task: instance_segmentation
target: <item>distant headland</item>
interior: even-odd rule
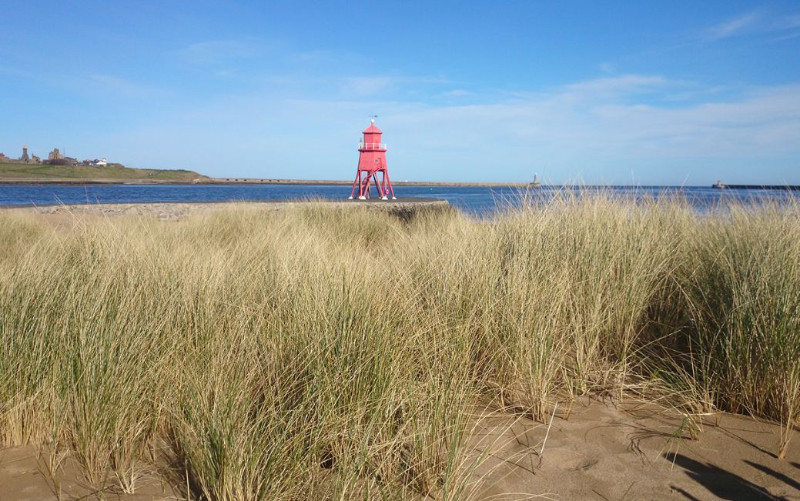
[[[143,169],[127,167],[120,163],[110,162],[105,158],[80,160],[67,156],[56,147],[48,153],[47,160],[29,152],[27,145],[22,145],[22,154],[17,158],[11,158],[0,152],[0,183],[15,184],[185,184],[208,182],[210,178],[196,172],[187,170]]]
[[[13,184],[264,184],[287,185],[351,185],[351,180],[258,178],[238,177],[210,177],[190,170],[178,169],[144,169],[128,167],[119,162],[109,162],[107,158],[79,160],[65,155],[59,148],[55,148],[43,159],[29,152],[27,146],[23,145],[21,155],[15,159],[0,152],[0,183]],[[482,187],[537,188],[541,186],[535,175],[533,182],[447,182],[425,181],[393,181],[394,186]]]

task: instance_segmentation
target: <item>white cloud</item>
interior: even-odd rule
[[[794,39],[800,37],[800,31],[797,32],[788,34],[776,37],[771,40],[771,42],[781,42]]]
[[[782,29],[789,29],[800,28],[800,13],[796,13],[798,14],[789,15],[782,18],[778,20],[778,27]]]
[[[347,77],[342,80],[341,85],[341,89],[343,93],[348,93],[359,96],[363,96],[372,95],[386,90],[397,82],[393,79],[385,76],[378,76],[374,77]]]
[[[519,103],[490,105],[479,109],[442,110],[455,116],[450,120],[453,128],[463,124],[503,124],[500,131],[484,131],[483,135],[494,135],[516,140],[517,146],[522,146],[526,140],[546,144],[549,150],[571,151],[586,158],[603,155],[627,158],[642,156],[722,156],[729,155],[800,152],[800,85],[770,87],[747,93],[735,99],[719,102],[703,102],[676,107],[667,107],[637,102],[633,94],[607,94],[599,99],[594,81],[569,86],[548,96]],[[583,89],[583,93],[576,99],[576,89]],[[668,84],[661,79],[654,79],[664,86]],[[795,131],[793,137],[787,131]],[[474,119],[463,115],[472,114]],[[763,149],[767,143],[770,150]]]
[[[94,88],[99,89],[128,97],[150,97],[164,94],[164,92],[149,86],[137,83],[121,77],[105,74],[93,74],[88,77],[88,81]]]
[[[737,36],[752,30],[759,25],[763,18],[761,14],[757,12],[749,12],[711,27],[706,30],[706,35],[709,40],[719,40],[732,37]]]
[[[34,77],[34,74],[27,70],[15,67],[3,65],[0,65],[0,74],[9,75],[7,76],[22,78],[30,78]]]
[[[616,67],[617,66],[612,63],[608,62],[604,62],[599,64],[599,69],[604,73],[616,73]]]
[[[676,182],[713,183],[726,166],[756,158],[758,166],[771,158],[782,158],[782,163],[757,172],[760,182],[784,182],[781,172],[799,176],[797,169],[800,151],[800,84],[727,91],[724,97],[710,91],[676,103],[663,98],[673,92],[683,93],[687,84],[649,75],[625,75],[569,84],[545,93],[508,97],[480,95],[483,104],[427,104],[376,98],[376,94],[342,99],[336,90],[321,99],[292,100],[285,97],[254,95],[222,98],[139,133],[138,149],[152,155],[136,164],[156,166],[169,148],[173,153],[167,166],[194,168],[211,175],[229,174],[217,160],[205,165],[208,159],[226,158],[224,165],[251,166],[242,176],[344,179],[353,174],[356,142],[371,113],[380,114],[379,124],[390,147],[390,165],[402,179],[525,181],[534,170],[550,182],[564,182],[580,175],[587,182],[631,182],[631,171],[636,171],[636,182]],[[389,77],[364,81],[361,91],[370,92],[394,84]]]
[[[776,42],[793,39],[800,35],[797,31],[800,26],[800,13],[780,13],[758,10],[742,14],[710,27],[703,31],[701,38],[713,42],[731,38],[757,34],[774,36],[771,41]]]
[[[475,93],[462,89],[454,89],[452,90],[446,91],[442,93],[442,97],[449,98],[457,98],[474,97]]]
[[[565,95],[568,94],[590,98],[596,98],[599,96],[613,96],[651,91],[656,88],[663,86],[666,82],[664,78],[659,76],[635,75],[628,74],[618,76],[595,79],[567,85],[561,93]]]
[[[179,57],[193,64],[206,65],[213,65],[228,62],[232,60],[238,60],[251,58],[259,56],[264,52],[265,48],[264,44],[259,41],[251,39],[244,40],[216,40],[193,43],[174,52]]]
[[[366,97],[370,96],[402,93],[411,90],[417,90],[420,86],[445,84],[449,82],[445,79],[434,77],[418,77],[399,75],[377,75],[373,76],[349,76],[338,79],[340,92],[342,96],[356,97]]]

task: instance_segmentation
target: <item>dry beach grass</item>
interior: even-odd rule
[[[18,211],[0,212],[0,438],[6,447],[39,446],[53,480],[71,463],[89,486],[104,493],[135,493],[155,471],[177,496],[199,499],[425,498],[458,499],[488,495],[501,466],[491,464],[507,445],[503,435],[521,423],[575,423],[587,396],[617,402],[647,401],[673,416],[667,437],[701,438],[722,410],[779,422],[773,441],[759,446],[761,452],[797,471],[796,445],[790,442],[800,414],[800,207],[729,208],[714,217],[698,215],[680,201],[635,203],[602,195],[577,197],[568,193],[546,206],[515,209],[490,221],[477,221],[447,210],[402,219],[387,213],[309,203],[278,211],[246,204],[192,214],[167,224],[152,216],[98,217],[68,211],[54,223],[44,216]],[[488,445],[475,440],[499,413],[507,419]],[[534,482],[514,487],[530,494],[552,492]],[[545,459],[544,442],[528,448]]]

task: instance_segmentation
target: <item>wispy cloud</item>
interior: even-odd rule
[[[451,89],[453,90],[446,91],[442,93],[442,97],[449,98],[463,98],[476,96],[476,93],[463,89]]]
[[[621,93],[633,93],[647,91],[651,90],[657,87],[663,86],[666,82],[663,77],[657,76],[628,74],[618,76],[601,78],[570,84],[564,87],[565,92],[587,95],[587,96],[608,95],[618,95]]]
[[[556,183],[581,174],[589,182],[625,182],[633,169],[651,168],[637,175],[658,183],[677,178],[703,184],[719,177],[718,167],[745,159],[800,158],[800,84],[703,93],[699,83],[695,99],[670,102],[668,95],[684,93],[688,84],[659,76],[630,74],[623,77],[575,82],[542,93],[509,97],[481,95],[481,104],[463,104],[471,98],[430,103],[391,100],[391,94],[379,94],[342,99],[335,88],[326,98],[295,100],[268,95],[221,101],[205,111],[206,118],[195,114],[178,125],[193,137],[206,137],[209,149],[215,144],[262,155],[265,163],[288,169],[301,168],[311,177],[347,177],[349,172],[331,172],[331,165],[349,166],[353,155],[348,140],[370,113],[378,113],[392,151],[392,164],[402,166],[397,175],[411,179],[495,179],[520,180],[529,178],[532,168]],[[300,165],[294,153],[311,139],[319,149],[331,152],[331,156],[304,157]],[[367,93],[394,85],[389,77],[355,82]],[[498,175],[498,151],[509,161]],[[458,165],[458,172],[442,171],[442,165]],[[782,172],[790,172],[787,162]]]
[[[773,36],[772,41],[781,41],[795,38],[800,32],[800,13],[777,13],[764,10],[756,10],[731,18],[704,30],[701,38],[706,41],[713,42],[737,37],[760,34]]]
[[[778,26],[783,29],[789,29],[800,28],[800,13],[790,15],[786,16],[778,20]]]
[[[777,20],[776,25],[776,31],[779,32],[779,36],[775,37],[770,41],[777,42],[782,42],[800,37],[800,13],[786,16]]]
[[[711,27],[705,31],[706,38],[713,41],[737,36],[751,31],[759,27],[764,19],[764,16],[758,12],[750,12],[738,16]]]
[[[458,165],[462,178],[489,179],[496,175],[498,150],[502,149],[502,157],[514,161],[503,165],[503,175],[511,179],[527,179],[533,166],[548,166],[549,170],[537,167],[540,174],[545,173],[551,181],[560,182],[580,173],[589,182],[625,182],[632,169],[656,182],[674,182],[675,177],[699,184],[711,183],[722,173],[719,166],[751,159],[753,167],[770,165],[773,182],[785,182],[780,176],[793,171],[796,178],[796,159],[800,157],[800,85],[775,86],[748,90],[716,100],[663,105],[639,99],[636,93],[606,94],[600,97],[594,92],[594,82],[579,82],[530,99],[477,105],[400,109],[396,106],[384,114],[392,120],[390,142],[396,145],[413,145],[393,154],[395,161],[414,164],[408,177],[421,177],[435,173],[443,155],[452,164]],[[754,169],[753,178],[765,179],[766,171]],[[784,158],[782,166],[768,163],[778,157]],[[667,90],[674,84],[656,77]],[[680,90],[684,84],[677,82],[673,86]]]
[[[34,76],[33,72],[15,67],[0,65],[0,74],[2,74],[14,77],[26,78],[30,78]]]
[[[88,83],[92,87],[127,97],[152,97],[165,94],[164,92],[151,86],[138,83],[118,76],[106,74],[93,74],[88,77]]]
[[[244,40],[216,40],[199,42],[191,44],[173,52],[179,57],[193,64],[206,65],[213,65],[238,60],[253,58],[262,55],[266,49],[264,42],[252,39],[246,39]]]
[[[347,77],[342,80],[341,87],[342,91],[351,93],[360,96],[372,95],[383,91],[396,84],[396,80],[385,76],[378,76],[374,77]]]
[[[447,79],[437,77],[421,76],[391,75],[378,75],[374,76],[352,76],[342,77],[339,81],[340,92],[344,96],[360,97],[377,95],[391,92],[399,94],[404,94],[403,90],[414,89],[430,85],[440,85],[450,83]]]
[[[599,69],[604,73],[611,74],[616,73],[616,65],[612,63],[608,62],[603,62],[599,64]]]
[[[293,62],[303,64],[338,64],[343,62],[362,61],[366,58],[362,55],[350,52],[336,52],[329,50],[318,49],[320,50],[301,51],[288,54],[287,59]]]
[[[773,42],[781,42],[791,40],[800,37],[800,31],[796,31],[798,32],[791,33],[784,35],[779,36],[772,39],[770,40]]]

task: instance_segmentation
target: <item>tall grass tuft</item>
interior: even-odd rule
[[[555,404],[588,393],[618,393],[648,378],[714,408],[753,414],[784,423],[778,454],[784,456],[800,409],[800,224],[797,207],[732,208],[718,214],[697,215],[681,201],[638,201],[565,192],[547,205],[526,204],[490,220],[474,220],[453,212],[420,214],[413,218],[313,204],[277,211],[240,206],[167,224],[147,217],[104,219],[73,215],[69,228],[52,225],[32,216],[0,213],[0,391],[0,438],[5,445],[41,444],[57,456],[70,453],[82,466],[88,482],[135,492],[138,476],[155,462],[168,461],[186,495],[198,499],[399,498],[422,496],[456,500],[470,493],[470,452],[465,449],[475,409],[492,405],[544,421]]]
[[[706,218],[694,224],[688,238],[686,255],[676,278],[684,297],[673,305],[686,315],[685,325],[675,336],[679,358],[690,367],[693,381],[708,404],[724,410],[762,416],[782,422],[784,426],[778,452],[781,459],[785,456],[793,425],[800,417],[800,225],[797,207],[783,208],[772,206],[758,208],[735,206],[726,208],[723,216]]]

